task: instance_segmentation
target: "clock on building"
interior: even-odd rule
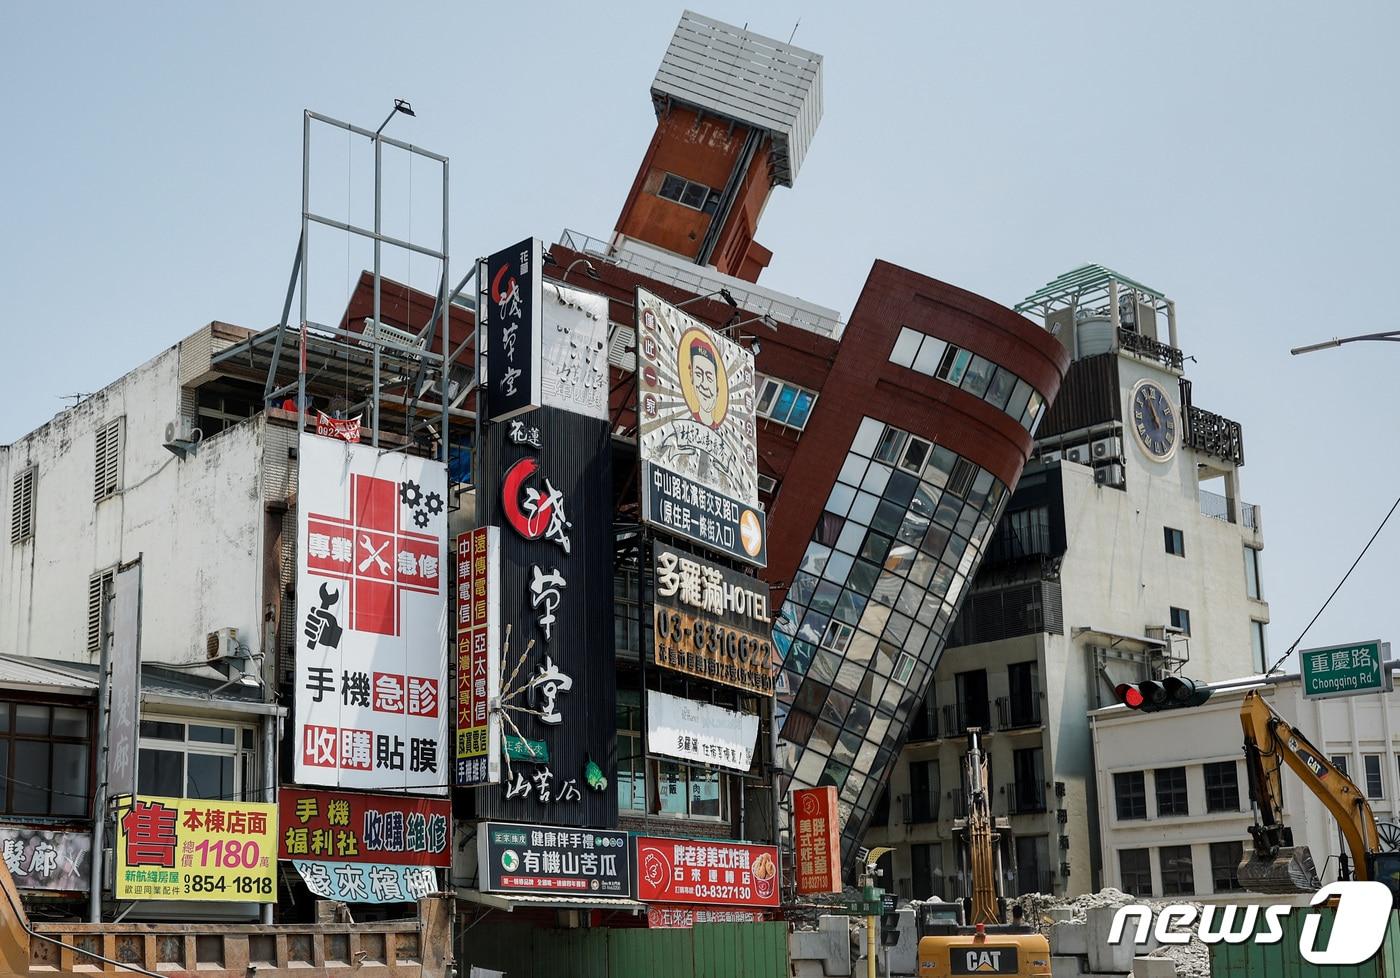
[[[1143,379],[1134,386],[1130,403],[1133,428],[1140,446],[1146,455],[1155,461],[1166,461],[1175,453],[1179,428],[1176,410],[1162,387],[1154,381]]]

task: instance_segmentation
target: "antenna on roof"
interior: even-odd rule
[[[63,395],[57,395],[58,399],[71,400],[72,402],[68,407],[74,407],[82,401],[90,397],[91,393],[82,393],[76,392]]]
[[[800,16],[794,26],[789,38],[788,44],[791,45],[797,31],[800,26]]]

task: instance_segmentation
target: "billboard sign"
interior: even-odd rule
[[[764,921],[768,916],[764,911],[738,908],[710,908],[702,906],[682,906],[652,905],[647,908],[647,927],[654,929],[691,929],[697,924],[726,923],[751,923]]]
[[[108,728],[108,751],[105,759],[108,797],[130,796],[136,792],[137,744],[141,650],[141,584],[142,566],[139,560],[130,565],[120,568],[114,578],[111,611],[111,629]]]
[[[637,899],[646,902],[711,906],[732,906],[778,907],[780,898],[778,873],[779,855],[777,847],[712,840],[677,839],[640,836],[636,838],[637,876]]]
[[[771,617],[768,606],[769,592],[766,582],[721,566],[656,540],[653,545],[654,590],[653,615],[653,658],[657,665],[762,695],[770,695],[774,692]]]
[[[632,895],[628,833],[582,829],[560,830],[544,826],[484,822],[478,828],[478,861],[479,883],[482,892],[511,893],[557,896],[627,898]]]
[[[322,898],[351,903],[387,903],[414,902],[439,891],[437,871],[429,866],[409,866],[394,864],[310,861],[292,860],[294,867],[312,893]]]
[[[1392,687],[1390,663],[1384,660],[1389,644],[1376,640],[1339,646],[1298,651],[1304,696],[1308,698],[1317,699],[1390,691]]]
[[[484,375],[486,421],[505,421],[541,406],[542,300],[543,271],[541,241],[530,238],[488,256],[485,263],[483,313],[476,361]]]
[[[296,658],[294,780],[299,783],[363,789],[401,789],[445,793],[450,775],[445,754],[449,691],[447,687],[447,475],[444,463],[304,433],[299,443],[297,602],[299,642]]]
[[[793,792],[797,881],[797,893],[802,894],[842,893],[838,798],[837,788],[829,786],[801,789]]]
[[[604,296],[551,282],[545,283],[542,319],[541,397],[543,405],[601,420],[609,419],[608,299]]]
[[[644,459],[641,465],[641,500],[643,521],[717,552],[763,568],[767,562],[766,514],[760,507],[741,503]]]
[[[653,691],[647,690],[647,746],[651,753],[715,766],[746,773],[751,767],[758,730],[758,716]]]
[[[19,826],[0,826],[0,855],[17,888],[26,890],[89,892],[91,878],[91,834],[86,832],[46,831]]]
[[[501,686],[500,569],[500,530],[496,527],[478,527],[457,537],[457,713],[455,766],[455,783],[461,787],[501,781],[501,717],[489,709],[491,701],[499,698]]]
[[[270,804],[137,796],[118,818],[117,861],[114,897],[118,900],[148,900],[276,902],[277,806]]]
[[[450,867],[451,803],[445,799],[321,791],[285,786],[278,793],[281,831],[279,857],[285,860],[334,861],[442,867]]]

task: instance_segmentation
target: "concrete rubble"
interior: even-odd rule
[[[1117,907],[1141,902],[1155,911],[1169,905],[1184,903],[1179,900],[1140,900],[1112,887],[1100,891],[1071,898],[1040,894],[1025,895],[1016,900],[1022,907],[1028,920],[1050,939],[1052,954],[1052,972],[1056,978],[1087,978],[1091,976],[1132,974],[1136,978],[1207,978],[1210,972],[1209,950],[1191,929],[1188,943],[1165,945],[1150,939],[1145,946],[1123,943],[1117,947],[1109,946],[1107,939]],[[1185,903],[1199,912],[1202,905]]]

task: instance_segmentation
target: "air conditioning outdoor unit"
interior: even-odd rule
[[[1082,445],[1064,449],[1064,458],[1069,461],[1081,464],[1085,464],[1089,458],[1088,447]]]
[[[380,322],[376,325],[374,320],[367,316],[364,320],[364,333],[366,337],[378,343],[387,343],[413,350],[424,350],[426,343],[425,339],[411,332]],[[417,359],[410,354],[407,359]]]
[[[1116,437],[1108,437],[1095,440],[1091,446],[1091,455],[1096,460],[1101,460],[1121,457],[1122,452],[1120,439]]]
[[[240,649],[237,629],[229,627],[208,633],[206,640],[206,659],[211,662],[240,657]]]
[[[1094,474],[1096,485],[1118,487],[1124,483],[1123,466],[1119,464],[1109,464],[1095,469]]]
[[[1041,461],[1046,463],[1060,460],[1062,458],[1062,454],[1059,449],[1042,452],[1039,457]]]

